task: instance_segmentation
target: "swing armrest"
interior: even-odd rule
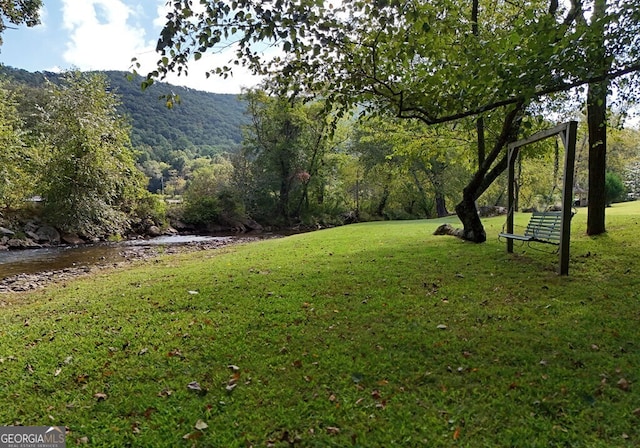
[[[533,236],[520,235],[505,233],[500,233],[499,236],[503,238],[516,240],[523,241],[529,241],[533,240]]]

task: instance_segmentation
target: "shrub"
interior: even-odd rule
[[[626,188],[620,176],[613,172],[607,172],[606,175],[605,185],[606,195],[606,200],[608,206],[615,202],[623,202],[626,198]]]
[[[185,223],[195,225],[197,226],[206,225],[217,221],[220,212],[218,200],[214,197],[208,196],[199,198],[195,198],[187,202],[184,207],[183,215],[182,217]]]

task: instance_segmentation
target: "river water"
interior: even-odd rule
[[[90,244],[78,246],[62,246],[20,250],[0,251],[0,279],[20,274],[31,274],[46,271],[50,271],[82,266],[88,266],[121,262],[150,247],[164,246],[169,247],[189,244],[212,243],[218,243],[222,245],[238,240],[248,239],[248,236],[214,236],[174,235],[145,240],[134,240],[116,243],[108,243]]]

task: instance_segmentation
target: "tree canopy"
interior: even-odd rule
[[[66,75],[61,85],[50,85],[47,104],[42,108],[41,123],[41,144],[43,151],[41,188],[50,221],[65,231],[78,233],[88,237],[120,234],[128,230],[130,216],[143,192],[143,174],[136,169],[130,141],[130,128],[127,120],[118,113],[119,100],[109,92],[105,75],[71,72]]]
[[[481,25],[472,21],[472,4],[465,8],[455,1],[347,0],[336,5],[320,0],[277,0],[273,2],[246,0],[227,2],[202,2],[196,6],[193,2],[175,0],[156,48],[161,54],[157,69],[147,75],[148,83],[162,78],[170,71],[186,74],[190,61],[209,51],[215,52],[232,45],[236,48],[235,58],[227,66],[213,67],[209,73],[227,76],[236,65],[244,65],[256,73],[269,73],[287,90],[321,92],[330,103],[350,107],[357,102],[375,110],[392,110],[402,117],[414,117],[431,124],[448,121],[523,102],[604,79],[616,79],[640,70],[639,0],[608,0],[605,14],[592,18],[600,26],[595,27],[585,18],[592,8],[592,1],[578,0],[560,4],[556,1],[474,2]],[[603,54],[598,30],[605,30],[605,56],[612,63],[603,73],[597,63]],[[630,86],[627,76],[620,83],[621,88]]]
[[[40,9],[42,6],[42,0],[3,0],[0,4],[0,46],[2,43],[2,38],[1,34],[12,25],[19,25],[24,24],[30,27],[34,26],[40,23]]]

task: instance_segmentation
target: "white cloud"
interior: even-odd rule
[[[190,63],[187,76],[171,73],[162,81],[199,90],[221,93],[240,93],[243,87],[253,87],[259,83],[260,79],[241,66],[234,66],[233,75],[225,79],[214,75],[206,78],[206,72],[219,66],[228,65],[234,59],[235,51],[232,47],[222,52],[205,54],[199,61]],[[143,75],[150,71],[155,70],[160,55],[154,51],[156,41],[162,28],[166,22],[166,15],[171,9],[164,0],[159,0],[160,3],[157,8],[157,15],[153,21],[153,25],[156,31],[157,35],[152,36],[153,42],[147,48],[136,55],[141,67],[138,72]],[[194,10],[197,10],[203,6],[194,3]]]
[[[63,56],[66,63],[81,70],[129,70],[131,66],[131,58],[136,57],[141,66],[137,71],[143,75],[156,68],[156,63],[160,56],[154,50],[159,33],[166,21],[166,16],[169,11],[165,0],[157,0],[158,4],[155,18],[145,17],[139,2],[135,2],[135,6],[130,6],[123,0],[62,0],[63,27],[69,31],[69,39]],[[239,93],[242,87],[253,87],[258,83],[258,79],[254,77],[243,67],[235,67],[234,76],[224,79],[213,75],[206,79],[205,72],[217,66],[228,64],[233,57],[233,49],[220,54],[207,54],[199,61],[191,64],[188,76],[169,75],[165,81],[174,84],[202,90],[220,93]],[[148,35],[144,27],[139,23],[146,19],[153,28],[152,35]]]
[[[48,11],[45,5],[44,6],[43,4],[39,10],[39,14],[40,24],[33,28],[39,31],[46,31],[48,22],[49,14],[48,16]]]
[[[207,78],[205,73],[219,66],[229,65],[229,61],[233,59],[234,55],[234,51],[230,49],[222,53],[210,54],[204,54],[199,61],[190,63],[187,76],[174,73],[168,73],[167,78],[161,81],[198,90],[220,93],[229,93],[236,94],[241,92],[242,88],[248,88],[256,86],[260,82],[260,78],[251,74],[246,68],[239,66],[233,66],[233,76],[226,77],[226,79],[213,74]],[[155,69],[157,60],[161,57],[154,51],[148,51],[137,56],[138,60],[141,66],[137,71],[142,75],[147,75],[145,74]]]
[[[121,0],[62,0],[63,27],[69,31],[69,39],[66,50],[63,55],[64,60],[71,65],[82,70],[129,70],[131,58],[136,54],[144,50],[149,45],[145,40],[145,28],[130,25],[128,20],[134,17],[134,11]]]

